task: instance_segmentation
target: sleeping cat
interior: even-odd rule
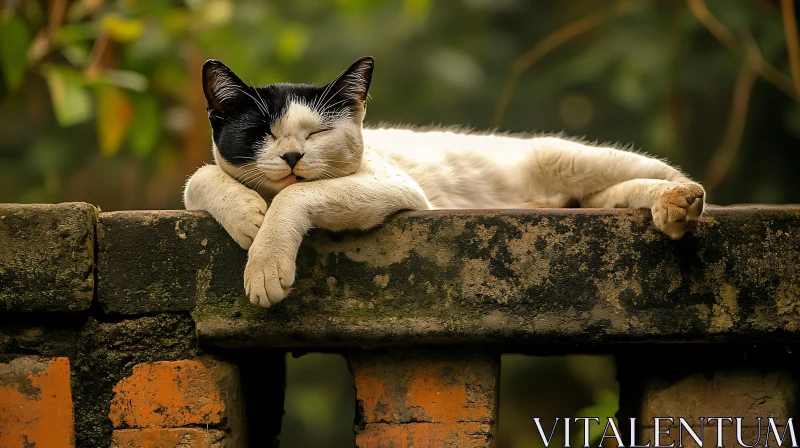
[[[211,59],[204,64],[202,79],[213,136],[213,153],[216,164],[203,166],[192,175],[185,187],[184,200],[187,210],[207,210],[249,254],[244,276],[245,291],[251,302],[267,307],[287,297],[295,278],[295,259],[303,237],[312,226],[330,230],[371,229],[399,210],[445,209],[450,208],[622,207],[650,209],[656,227],[675,240],[696,227],[704,208],[704,189],[667,163],[646,156],[608,147],[597,147],[555,137],[518,137],[502,135],[462,133],[445,130],[362,129],[374,63],[370,56],[358,60],[325,87],[302,84],[274,84],[256,88],[246,85],[226,65]]]

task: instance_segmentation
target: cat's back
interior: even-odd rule
[[[432,204],[438,208],[476,208],[516,206],[529,201],[531,177],[521,167],[529,156],[535,139],[443,128],[421,129],[385,128],[363,129],[365,151],[379,155],[384,160],[407,173],[419,184]]]
[[[368,128],[363,130],[364,143],[367,148],[386,156],[396,155],[421,160],[437,160],[454,155],[463,156],[475,151],[482,155],[488,152],[509,152],[509,156],[523,152],[530,146],[531,138],[526,138],[494,134],[486,132],[482,133],[455,127],[450,128],[444,127],[418,128],[385,127],[381,128]]]

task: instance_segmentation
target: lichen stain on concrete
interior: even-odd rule
[[[780,283],[776,290],[775,297],[778,316],[788,316],[788,322],[784,325],[784,329],[788,331],[796,331],[800,330],[800,278],[794,278],[796,279],[786,280]]]
[[[729,331],[733,329],[738,320],[738,298],[739,290],[735,287],[727,283],[723,283],[715,294],[716,298],[716,303],[712,306],[711,313],[710,331],[714,333],[720,333]]]
[[[618,313],[624,313],[625,311],[619,299],[621,294],[626,291],[631,291],[635,297],[641,297],[642,293],[641,283],[635,280],[626,278],[627,273],[623,271],[617,271],[609,274],[608,277],[602,280],[595,280],[595,284],[598,296],[605,302],[613,307]]]
[[[182,221],[180,220],[176,220],[175,223],[175,232],[178,237],[182,239],[186,239],[187,237],[186,233],[180,228]]]
[[[699,319],[707,325],[711,314],[711,310],[709,306],[705,304],[695,304],[694,306],[697,311],[697,316],[698,314]]]
[[[212,256],[208,266],[197,270],[195,283],[196,287],[195,300],[196,298],[197,303],[204,303],[207,296],[207,293],[210,289],[213,272],[212,266],[213,264],[213,256]]]
[[[580,333],[583,327],[582,319],[588,319],[588,316],[579,316],[576,310],[570,307],[563,312],[545,312],[535,315],[529,324],[525,328],[532,333],[539,334],[576,334]]]
[[[509,293],[513,287],[514,279],[504,278],[496,278],[490,272],[490,267],[486,260],[476,259],[465,259],[462,263],[462,267],[459,274],[460,282],[460,293],[465,299],[479,300],[485,298],[497,303],[506,303],[509,298]]]
[[[332,276],[328,276],[326,280],[326,283],[328,287],[328,293],[334,296],[337,292],[337,280],[336,278]]]
[[[508,314],[498,310],[493,310],[481,316],[480,321],[477,325],[490,331],[493,330],[497,330],[501,331],[508,328],[508,323],[511,317]]]
[[[490,226],[488,227],[482,223],[478,223],[472,230],[473,234],[472,233],[471,243],[475,244],[475,248],[479,251],[489,249],[490,240],[494,237],[497,231],[497,226]]]
[[[325,259],[324,255],[332,253],[340,253],[353,261],[367,264],[374,267],[382,267],[401,262],[408,257],[414,236],[407,232],[399,232],[393,227],[388,227],[379,231],[362,234],[356,238],[351,235],[346,235],[340,240],[335,242],[329,238],[325,237],[314,239],[313,244],[321,259]],[[385,237],[394,243],[389,245],[383,243]]]
[[[390,279],[389,275],[384,274],[382,275],[377,275],[373,278],[373,282],[378,288],[383,289],[388,285]]]
[[[507,245],[511,258],[510,269],[520,278],[522,286],[539,286],[550,274],[550,262],[552,255],[559,240],[559,235],[555,234],[551,228],[538,226],[526,226],[521,237],[508,240]],[[546,244],[543,250],[539,250],[535,247],[537,241],[545,240]]]
[[[74,447],[75,440],[73,418],[73,408],[70,381],[70,366],[68,358],[54,358],[48,361],[30,357],[20,357],[7,364],[0,364],[0,446],[5,447],[25,446],[22,442],[27,442],[31,446],[60,448]]]
[[[431,260],[441,265],[449,265],[453,259],[452,252],[444,249],[445,245],[431,244],[431,238],[444,238],[444,235],[432,235],[428,223],[412,221],[402,228],[393,222],[377,230],[357,235],[347,234],[335,241],[329,237],[325,236],[313,239],[312,244],[321,259],[325,259],[325,254],[338,253],[355,262],[364,263],[368,266],[384,268],[391,265],[405,261],[411,254],[412,250],[421,257]]]

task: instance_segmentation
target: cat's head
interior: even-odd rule
[[[296,182],[345,176],[356,172],[360,166],[363,151],[362,124],[365,114],[365,105],[372,75],[374,62],[371,57],[364,57],[354,63],[326,86],[285,83],[254,87],[245,83],[231,70],[219,61],[209,60],[203,66],[203,85],[217,162],[229,173],[251,187],[276,192]]]

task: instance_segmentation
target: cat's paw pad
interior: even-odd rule
[[[245,250],[249,249],[255,239],[264,219],[264,215],[267,210],[267,205],[263,198],[255,191],[250,190],[236,195],[235,199],[231,200],[226,208],[227,210],[220,222],[231,237]]]
[[[651,209],[655,226],[674,240],[680,239],[687,232],[696,228],[703,211],[705,200],[705,192],[702,186],[696,183],[683,183],[666,190],[658,199]]]
[[[264,307],[269,307],[284,299],[289,293],[295,278],[295,260],[290,257],[281,256],[279,251],[266,251],[255,254],[251,253],[245,269],[244,280],[245,292],[251,302]]]

